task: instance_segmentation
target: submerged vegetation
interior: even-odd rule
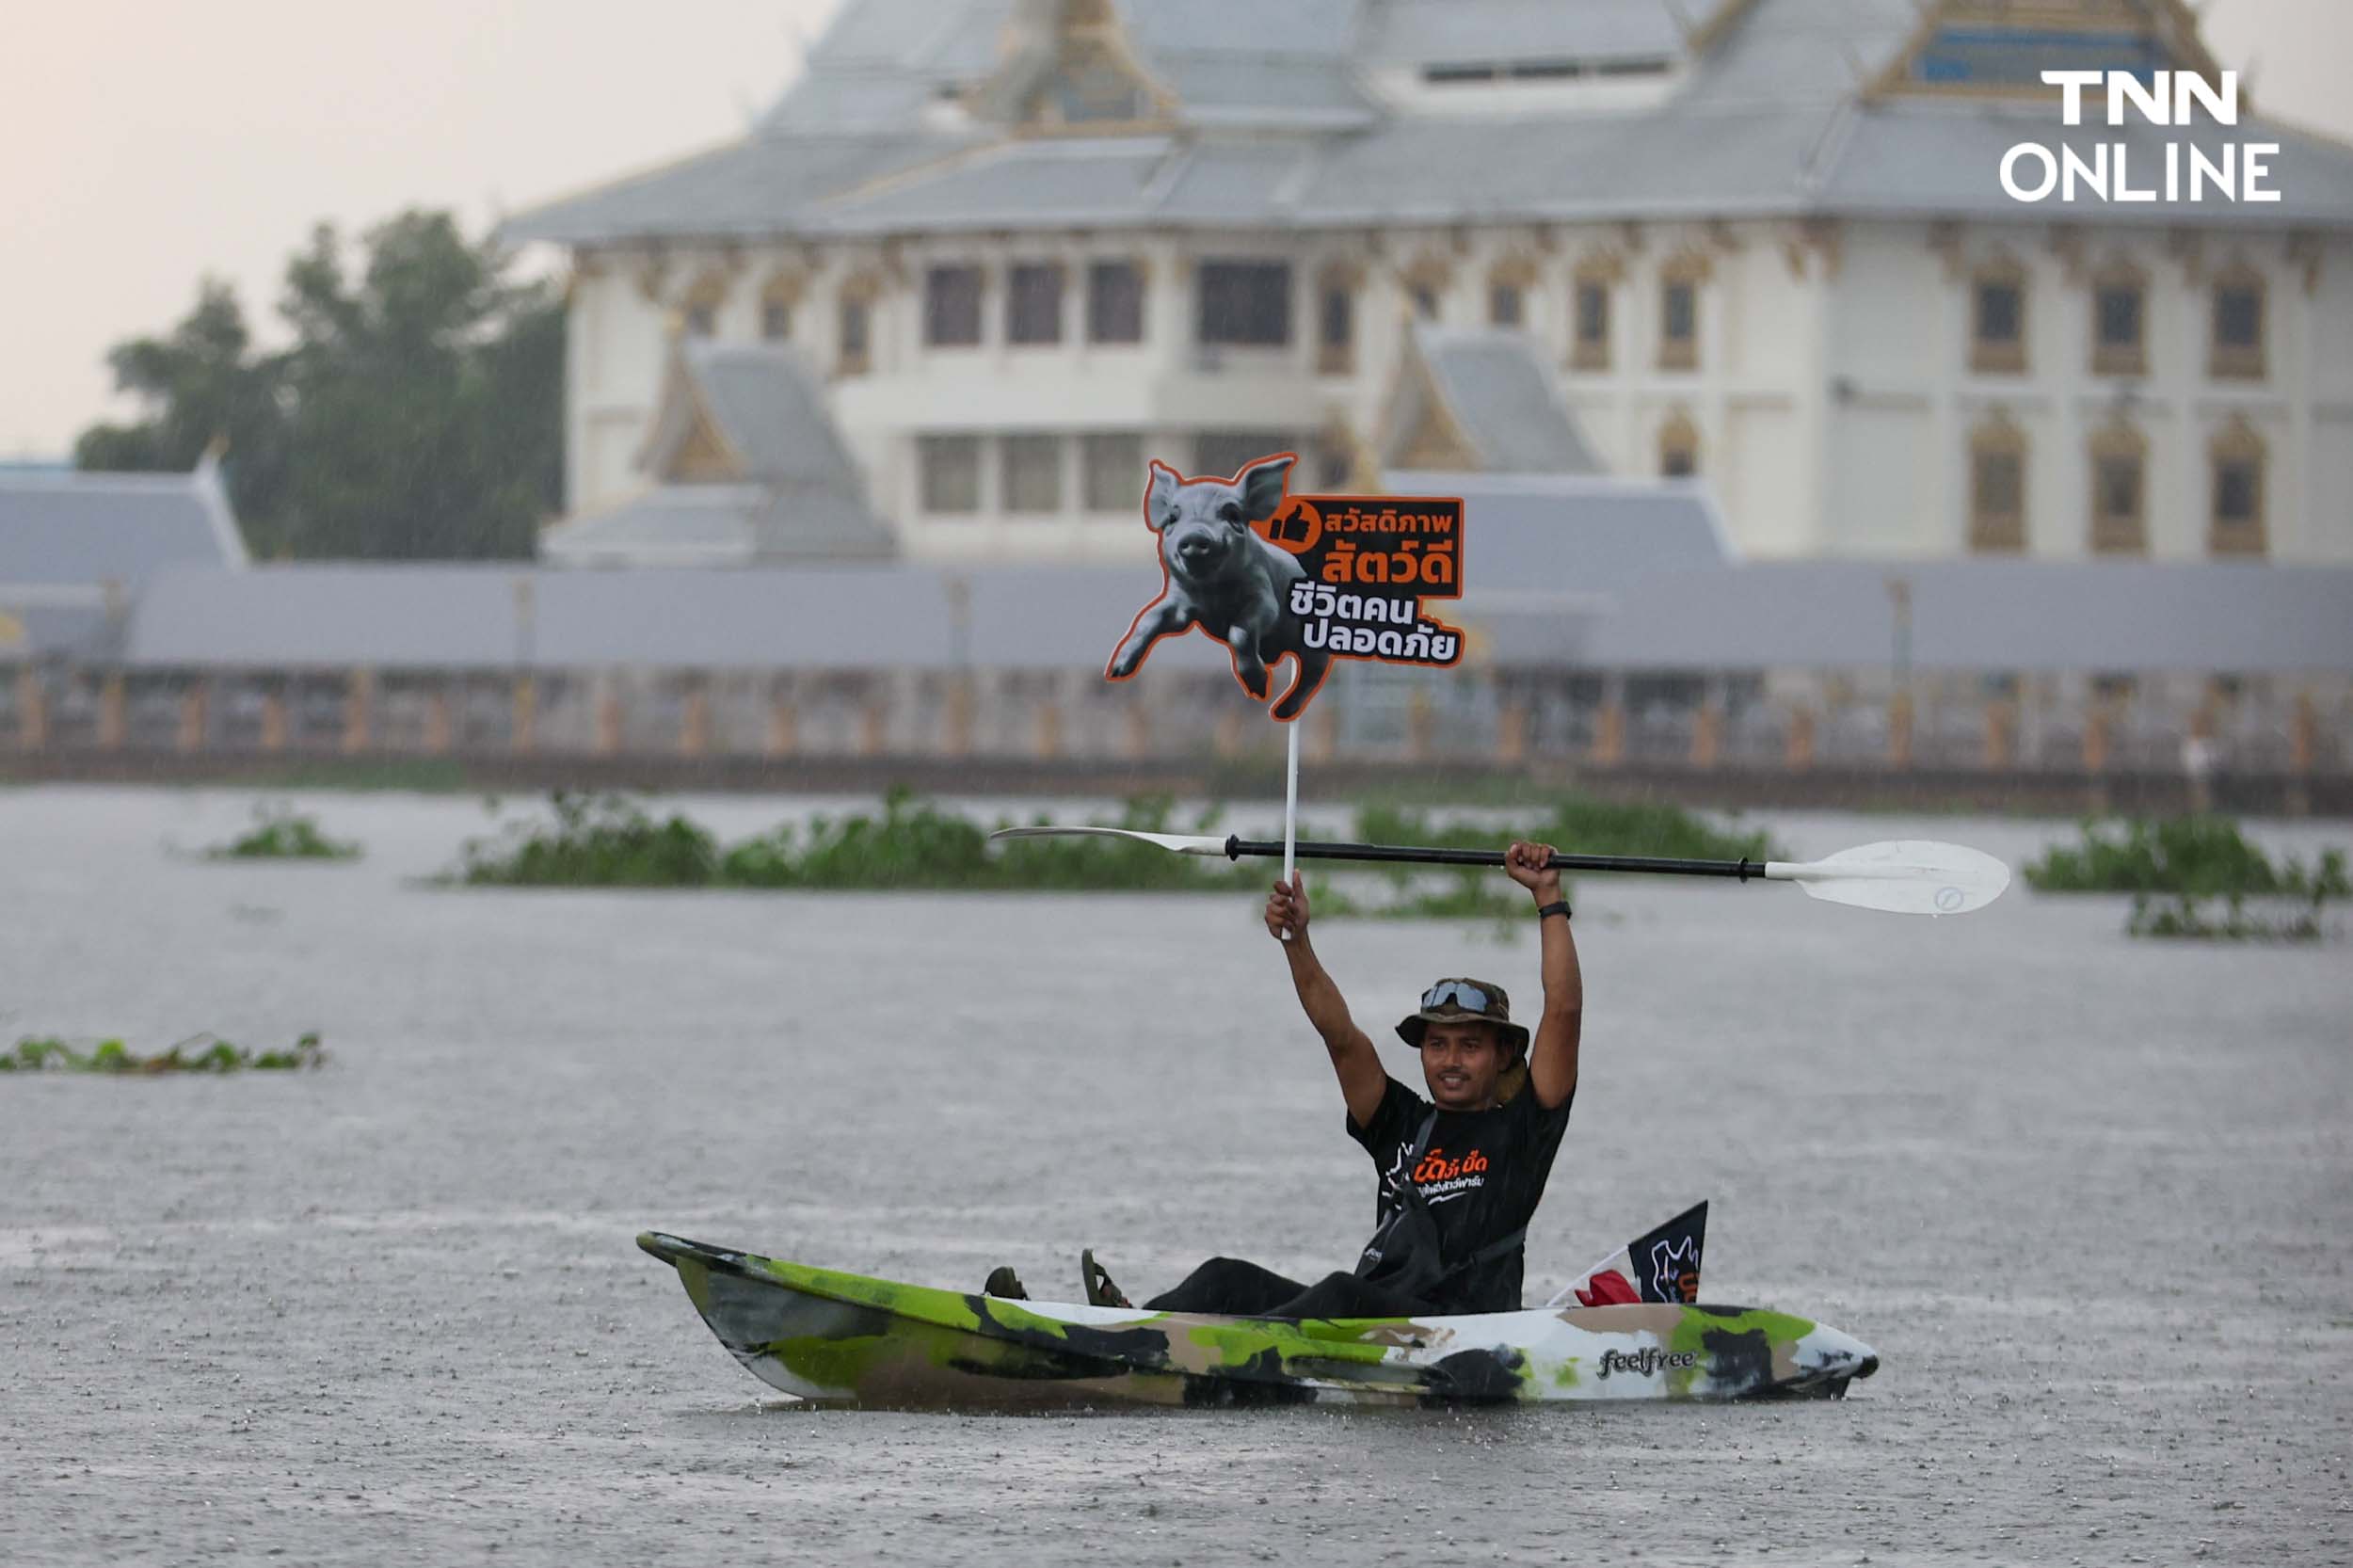
[[[552,824],[518,824],[500,839],[468,843],[456,879],[473,885],[846,889],[1067,890],[1210,890],[1256,885],[1257,872],[1247,868],[1114,840],[1028,840],[990,850],[987,827],[894,790],[879,813],[815,818],[803,828],[789,824],[728,847],[680,813],[657,818],[626,796],[556,794]],[[1174,825],[1172,802],[1131,801],[1112,825],[1151,832],[1210,832],[1213,815],[1183,826]]]
[[[359,844],[330,840],[325,836],[314,818],[293,809],[290,806],[261,803],[254,808],[255,825],[240,838],[205,851],[208,859],[280,858],[344,860],[358,858],[362,852]]]
[[[1388,806],[1369,806],[1357,813],[1354,839],[1369,842],[1501,850],[1519,838],[1550,843],[1566,853],[1673,857],[1766,860],[1779,855],[1765,833],[1728,832],[1680,808],[1663,803],[1619,803],[1569,795],[1555,802],[1545,819],[1507,818],[1501,811],[1482,820],[1432,821],[1416,812]],[[1525,912],[1526,897],[1491,867],[1427,868],[1385,865],[1376,874],[1388,885],[1389,898],[1376,904],[1346,900],[1342,912],[1404,919],[1508,919]]]
[[[658,816],[627,796],[557,793],[552,822],[515,824],[500,837],[468,843],[454,879],[477,886],[1085,891],[1256,891],[1272,880],[1269,865],[1177,855],[1139,843],[1083,838],[1018,840],[991,848],[988,826],[937,808],[904,790],[886,795],[880,812],[818,818],[728,845],[680,813]],[[1548,817],[1500,825],[1502,819],[1436,822],[1389,808],[1358,812],[1353,836],[1373,841],[1498,849],[1524,836],[1592,853],[1765,858],[1772,851],[1764,835],[1727,833],[1675,807],[1615,805],[1573,797],[1555,803]],[[1518,914],[1524,899],[1491,869],[1396,867],[1311,887],[1319,914],[1467,920]],[[1213,808],[1182,824],[1165,797],[1130,801],[1109,825],[1145,832],[1215,835],[1222,809]]]
[[[2327,934],[2322,921],[2324,900],[2316,895],[2302,904],[2290,903],[2281,909],[2249,911],[2242,896],[2203,903],[2183,895],[2137,895],[2126,927],[2128,934],[2136,936],[2251,941],[2317,941]],[[2207,913],[2215,904],[2221,907],[2218,916]]]
[[[2273,861],[2227,818],[2198,816],[2153,822],[2140,818],[2116,824],[2087,822],[2078,846],[2057,846],[2025,868],[2024,876],[2038,891],[2132,893],[2135,903],[2125,929],[2132,936],[2231,940],[2316,940],[2324,935],[2323,913],[2328,903],[2353,898],[2345,851],[2329,848],[2310,865],[2287,857]],[[2265,905],[2249,910],[2249,900],[2264,901]]]
[[[247,1070],[294,1070],[319,1067],[326,1058],[318,1033],[304,1033],[290,1049],[252,1050],[205,1033],[176,1043],[161,1053],[144,1056],[132,1052],[119,1037],[101,1040],[85,1049],[58,1037],[26,1037],[20,1040],[12,1052],[0,1053],[0,1071],[67,1071],[107,1074],[230,1073]]]
[[[2353,896],[2345,851],[2330,849],[2312,867],[2285,857],[2276,864],[2226,817],[2194,816],[2156,821],[2136,818],[2118,824],[2086,821],[2078,846],[2057,846],[2023,869],[2025,879],[2039,891],[2171,894],[2192,897],[2267,896],[2337,898]]]

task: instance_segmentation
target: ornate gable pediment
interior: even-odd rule
[[[999,67],[967,97],[973,113],[1029,134],[1115,134],[1167,130],[1178,104],[1175,94],[1150,72],[1137,54],[1112,0],[1016,0]]]
[[[1396,382],[1389,396],[1379,446],[1387,469],[1455,472],[1481,471],[1486,466],[1479,450],[1450,408],[1415,333],[1407,333],[1407,350],[1400,360]]]
[[[655,414],[635,462],[657,484],[698,484],[740,482],[747,477],[744,461],[728,441],[680,351],[674,353]]]
[[[2040,81],[2043,70],[2187,71],[2217,81],[2221,70],[2201,38],[2196,15],[2183,0],[1936,0],[1925,7],[1913,36],[1867,90],[1870,98],[1907,94],[1952,97],[2056,98],[2059,90]]]

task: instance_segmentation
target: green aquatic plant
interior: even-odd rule
[[[2353,897],[2345,851],[2329,848],[2311,866],[2286,857],[2275,862],[2245,837],[2233,820],[2213,816],[2188,816],[2163,820],[2131,819],[2120,823],[2084,822],[2078,844],[2056,846],[2024,868],[2023,874],[2037,891],[2166,894],[2190,899],[2269,896],[2311,898],[2317,902]]]
[[[1612,802],[1583,795],[1567,795],[1552,801],[1547,808],[1496,813],[1486,818],[1433,821],[1421,813],[1390,806],[1369,806],[1357,813],[1358,836],[1369,841],[1501,849],[1518,838],[1547,842],[1565,853],[1660,857],[1764,860],[1785,857],[1764,831],[1743,832],[1717,826],[1703,816],[1668,802]]]
[[[2318,896],[2273,909],[2249,911],[2243,894],[2204,901],[2178,894],[2137,894],[2125,930],[2134,936],[2210,940],[2305,942],[2319,941],[2328,934],[2323,919],[2325,901]],[[2218,915],[2208,913],[2217,904],[2221,907]]]
[[[1259,891],[1275,877],[1272,864],[1171,854],[1137,841],[1073,837],[1022,840],[990,845],[990,826],[926,801],[909,790],[894,789],[872,810],[790,824],[727,846],[680,814],[658,817],[624,796],[555,795],[552,822],[513,824],[498,839],[469,841],[454,879],[474,885],[715,888],[745,889],[1018,891]],[[1675,807],[1614,805],[1574,798],[1552,805],[1549,815],[1514,829],[1460,821],[1433,824],[1415,814],[1376,807],[1357,814],[1356,838],[1392,843],[1439,842],[1496,849],[1523,835],[1593,853],[1765,858],[1774,852],[1763,835],[1727,833]],[[1525,898],[1490,869],[1395,867],[1317,881],[1313,894],[1319,915],[1430,920],[1508,919],[1523,912]],[[1136,831],[1216,837],[1223,808],[1211,808],[1181,822],[1174,801],[1159,796],[1130,799],[1106,825]],[[1366,881],[1386,886],[1386,897],[1361,896]]]
[[[1549,843],[1563,853],[1684,858],[1768,860],[1786,857],[1765,833],[1730,831],[1669,802],[1625,803],[1573,795],[1553,800],[1544,815],[1432,821],[1420,813],[1390,805],[1369,806],[1357,813],[1356,838],[1384,844],[1443,845],[1499,850],[1521,839]],[[1382,869],[1393,893],[1389,901],[1367,911],[1388,919],[1506,920],[1525,912],[1525,896],[1488,868],[1450,868],[1440,873],[1404,864]]]
[[[102,1039],[85,1048],[59,1037],[24,1037],[12,1051],[0,1055],[0,1071],[65,1071],[107,1074],[230,1073],[248,1070],[295,1070],[319,1067],[327,1059],[317,1032],[302,1034],[291,1048],[256,1051],[209,1034],[192,1036],[152,1055],[136,1055],[119,1038]]]
[[[552,824],[516,824],[496,839],[470,840],[464,847],[456,880],[474,885],[676,888],[710,886],[715,879],[720,859],[717,842],[710,833],[678,813],[659,821],[625,796],[555,792],[552,797]]]
[[[280,858],[345,860],[358,858],[362,852],[359,844],[327,839],[313,817],[294,810],[290,806],[264,802],[254,808],[255,825],[244,835],[227,843],[215,846],[204,852],[209,859]]]

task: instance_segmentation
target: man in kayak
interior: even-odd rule
[[[1490,982],[1461,978],[1438,980],[1396,1029],[1420,1053],[1428,1099],[1388,1075],[1312,946],[1310,907],[1302,877],[1275,884],[1265,907],[1266,925],[1282,943],[1301,1005],[1326,1047],[1347,1105],[1349,1132],[1371,1156],[1378,1175],[1377,1228],[1354,1269],[1308,1285],[1246,1261],[1220,1256],[1203,1264],[1177,1287],[1143,1304],[1151,1310],[1284,1318],[1402,1317],[1512,1310],[1520,1307],[1525,1236],[1565,1128],[1577,1080],[1583,987],[1571,926],[1550,845],[1522,841],[1510,845],[1504,869],[1534,897],[1541,933],[1544,1005],[1533,1035],[1511,1017],[1508,995]],[[1089,1301],[1096,1304],[1129,1305],[1089,1253],[1082,1261]],[[1020,1289],[1010,1270],[999,1270],[986,1286],[990,1294],[1012,1295]]]

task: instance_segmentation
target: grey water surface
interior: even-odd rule
[[[298,803],[370,852],[358,865],[205,864],[186,853],[242,827],[252,797],[230,792],[0,789],[0,1045],[25,1033],[124,1034],[142,1049],[205,1029],[259,1047],[322,1031],[333,1059],[318,1073],[170,1080],[0,1077],[0,1562],[43,1563],[1110,1562],[2327,1562],[2352,1560],[2353,951],[2130,941],[2121,900],[2009,897],[1983,915],[1932,923],[1815,904],[1788,889],[1583,879],[1575,892],[1589,991],[1583,1087],[1529,1249],[1530,1299],[1684,1204],[1713,1198],[1705,1295],[1819,1317],[1877,1347],[1885,1367],[1844,1403],[1363,1414],[1319,1410],[988,1418],[817,1412],[791,1407],[729,1360],[632,1234],[649,1227],[839,1268],[968,1288],[1008,1261],[1040,1296],[1071,1295],[1081,1244],[1141,1292],[1223,1251],[1303,1274],[1347,1264],[1371,1221],[1370,1173],[1254,906],[1236,896],[994,896],[463,891],[420,885],[488,821],[472,799],[317,794]],[[1319,948],[1377,1037],[1431,975],[1487,973],[1533,1005],[1535,944],[1472,925],[1319,925]],[[1789,815],[1767,820],[1800,856],[1917,831],[2021,857],[2067,824]],[[741,799],[695,808],[733,833],[806,808]],[[2276,831],[2299,850],[2353,836],[2324,827]]]

